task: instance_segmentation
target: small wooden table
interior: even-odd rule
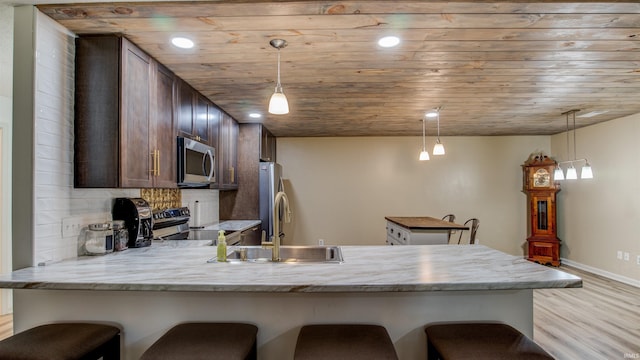
[[[466,226],[431,217],[384,217],[387,221],[387,244],[392,245],[425,245],[448,244],[449,240],[449,232],[457,230],[466,230],[470,229]]]

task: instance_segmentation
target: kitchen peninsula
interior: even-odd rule
[[[377,323],[387,328],[401,360],[425,358],[424,325],[438,321],[493,320],[506,322],[531,337],[533,329],[533,289],[581,287],[582,282],[578,277],[479,245],[387,246],[342,246],[344,262],[339,264],[239,263],[207,263],[216,251],[205,241],[166,241],[147,248],[133,249],[100,257],[84,257],[39,267],[31,267],[0,276],[0,287],[14,289],[14,323],[16,332],[42,323],[79,320],[117,323],[123,327],[123,359],[137,359],[141,353],[173,325],[187,321],[241,321],[258,325],[258,353],[260,359],[291,359],[300,326],[311,323]]]

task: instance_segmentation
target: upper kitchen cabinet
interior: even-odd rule
[[[178,123],[179,136],[183,136],[215,147],[215,143],[210,140],[210,124],[208,116],[208,107],[213,104],[206,98],[184,81],[180,79],[177,83],[177,89],[178,99],[177,103]]]
[[[272,162],[276,162],[276,139],[270,131],[264,126],[259,126],[260,138],[260,154],[259,158],[261,161]]]
[[[175,76],[129,41],[119,36],[106,35],[81,37],[76,39],[75,114],[74,183],[76,187],[119,188],[176,187],[175,162],[174,98],[173,93]]]
[[[238,176],[237,172],[238,162],[238,142],[239,126],[236,120],[222,111],[222,116],[220,124],[219,145],[216,151],[218,154],[217,158],[219,163],[219,176],[217,180],[219,189],[224,190],[238,189]]]

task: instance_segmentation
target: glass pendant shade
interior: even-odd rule
[[[433,155],[443,155],[445,154],[445,150],[443,144],[441,144],[439,139],[435,145],[434,144]]]
[[[566,179],[564,177],[563,169],[558,166],[555,170],[554,173],[554,181],[558,181]]]
[[[428,152],[424,149],[420,152],[419,159],[421,161],[431,160],[430,159]]]
[[[573,164],[567,169],[566,179],[569,180],[573,180],[577,179],[577,172]]]
[[[592,179],[593,177],[593,175],[591,167],[589,163],[588,162],[582,167],[581,174],[581,179]]]
[[[274,114],[280,115],[289,113],[289,107],[287,99],[283,92],[281,88],[276,88],[276,90],[272,96],[271,96],[268,109],[269,113]]]

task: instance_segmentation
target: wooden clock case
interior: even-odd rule
[[[556,195],[560,190],[560,186],[554,181],[553,174],[557,165],[556,161],[543,154],[534,154],[522,165],[523,173],[523,192],[527,194],[528,242],[528,249],[527,260],[545,265],[560,266],[560,240],[557,236],[556,201]]]

